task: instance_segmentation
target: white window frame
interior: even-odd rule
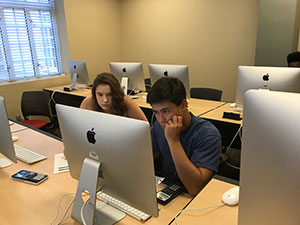
[[[18,79],[38,77],[44,76],[51,75],[61,74],[62,70],[62,61],[60,53],[59,36],[57,28],[56,19],[56,15],[55,11],[54,0],[49,0],[47,5],[39,2],[45,2],[45,0],[9,0],[11,1],[0,0],[0,32],[1,38],[3,42],[3,47],[0,46],[0,51],[2,51],[0,55],[0,67],[3,66],[0,76],[0,81],[12,81]],[[18,74],[18,78],[14,70],[14,69],[12,56],[7,34],[6,25],[4,21],[3,23],[4,18],[3,9],[8,8],[19,9],[24,10],[27,31],[31,56],[32,68],[32,72],[28,77],[25,72],[24,76]],[[52,40],[51,51],[54,55],[52,63],[55,62],[54,65],[55,71],[49,72],[49,66],[45,67],[46,72],[40,73],[39,62],[37,55],[37,50],[39,50],[36,46],[34,40],[32,22],[30,18],[30,10],[34,10],[47,11],[50,13],[51,21],[51,31],[53,32],[54,40]],[[45,61],[49,60],[49,58],[45,58]],[[24,67],[23,61],[22,66]],[[32,2],[29,1],[36,1]]]

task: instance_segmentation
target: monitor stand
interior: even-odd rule
[[[122,77],[121,82],[121,86],[124,91],[124,94],[127,95],[128,87],[128,77]]]
[[[0,157],[0,168],[4,168],[9,166],[13,164],[9,161],[9,160],[4,157]]]
[[[71,216],[74,219],[82,224],[91,225],[111,225],[124,218],[126,214],[115,208],[101,201],[97,201],[96,204],[97,197],[98,175],[99,177],[101,163],[98,161],[89,158],[85,158],[83,164],[77,189]],[[82,199],[82,192],[89,191],[90,198],[88,202],[84,203]]]
[[[71,90],[76,89],[77,75],[77,73],[73,73],[72,77],[71,86],[70,85]]]

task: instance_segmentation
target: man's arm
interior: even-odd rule
[[[165,130],[165,134],[171,153],[176,169],[178,175],[181,180],[188,191],[190,195],[194,196],[200,192],[202,188],[206,185],[212,176],[213,175],[213,171],[209,169],[205,168],[199,168],[194,165],[189,159],[186,154],[179,139],[180,132],[182,127],[182,117],[178,116],[173,116],[172,120],[170,120],[166,126]]]
[[[188,158],[184,151],[180,141],[168,141],[171,153],[176,169],[178,175],[181,180],[188,191],[190,195],[194,196],[199,193],[202,189],[208,182],[212,176],[214,172],[209,169],[205,168],[199,168],[194,165]]]

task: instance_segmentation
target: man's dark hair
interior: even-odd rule
[[[287,59],[287,63],[289,64],[293,62],[300,62],[300,52],[298,51],[294,52],[293,52],[289,54],[288,53]]]
[[[167,101],[169,101],[173,103],[177,106],[181,104],[184,99],[186,99],[186,91],[184,86],[182,82],[177,78],[167,77],[163,77],[156,81],[149,92],[147,96],[147,103],[152,104],[150,105],[161,103]]]

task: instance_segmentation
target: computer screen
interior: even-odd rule
[[[101,171],[102,177],[99,177],[99,184],[102,189],[101,191],[121,201],[150,215],[157,217],[158,213],[156,194],[156,188],[151,140],[150,129],[149,123],[144,121],[88,110],[56,104],[56,108],[64,145],[65,155],[69,165],[71,176],[77,180],[80,175],[84,158],[90,158],[101,163]]]
[[[76,83],[85,84],[85,85],[89,85],[89,78],[87,70],[86,63],[82,61],[74,61],[68,60],[68,66],[72,81],[71,88],[76,88]]]
[[[245,92],[249,89],[262,89],[274,91],[295,92],[300,92],[300,68],[278,67],[272,67],[250,66],[239,66],[238,69],[237,85],[236,92],[236,98],[235,103],[239,105],[243,105],[243,96]]]
[[[109,64],[111,73],[116,76],[120,83],[123,77],[127,77],[128,79],[128,90],[133,91],[145,91],[145,84],[142,63],[136,62],[110,62]]]
[[[13,147],[13,143],[10,129],[5,105],[4,98],[0,96],[0,128],[1,126],[0,133],[0,153],[2,154],[10,160],[15,163],[17,163],[14,146]],[[7,161],[4,157],[0,157],[0,168],[2,168],[11,164],[12,163],[7,162]]]
[[[300,185],[300,140],[299,136],[300,132],[300,94],[296,93],[254,90],[250,90],[245,93],[244,105],[243,128],[241,159],[239,208],[238,225],[263,225],[267,224],[278,225],[286,224],[293,225],[298,225],[300,220],[299,207]]]
[[[187,98],[190,98],[190,92],[189,77],[188,66],[186,65],[173,65],[155,64],[149,64],[149,72],[152,86],[159,78],[167,76],[171,77],[175,77],[179,79],[183,83],[186,90]]]

